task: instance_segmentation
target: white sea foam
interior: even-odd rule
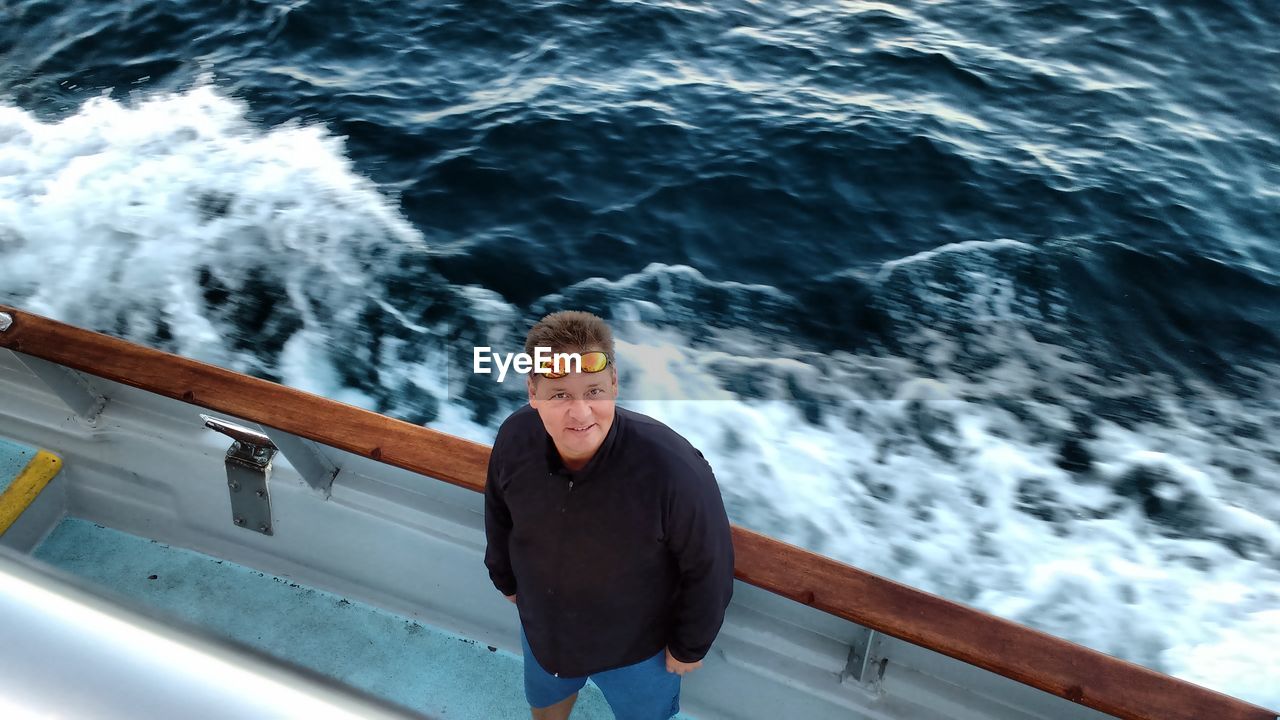
[[[21,108],[0,106],[0,246],[6,261],[0,265],[0,298],[84,326],[116,331],[145,340],[162,320],[173,334],[175,350],[197,358],[239,367],[249,360],[231,349],[202,311],[196,279],[202,268],[233,292],[254,272],[279,284],[306,327],[319,328],[321,315],[335,317],[363,296],[369,283],[368,259],[378,247],[420,245],[422,239],[368,180],[354,171],[340,141],[320,127],[291,124],[263,131],[246,122],[244,105],[203,84],[181,94],[158,95],[129,105],[103,97],[89,101],[74,114],[58,122],[43,122]]]
[[[952,243],[928,250],[922,251],[906,257],[884,262],[881,266],[878,278],[881,282],[897,270],[904,267],[919,263],[926,263],[936,260],[941,255],[948,253],[984,252],[1000,248],[1013,248],[1021,250],[1029,250],[1033,247],[1021,241],[1004,238],[993,240],[971,240]]]
[[[1037,341],[1018,328],[1008,296],[997,289],[1002,279],[971,277],[993,321],[985,349],[1005,354],[986,380],[962,376],[922,377],[901,359],[836,355],[817,362],[799,352],[763,360],[764,348],[741,337],[691,338],[631,322],[619,347],[625,397],[688,399],[631,401],[627,405],[663,420],[690,438],[711,459],[735,521],[870,570],[1133,661],[1266,705],[1279,704],[1273,608],[1280,605],[1278,469],[1263,437],[1232,445],[1192,420],[1192,411],[1158,378],[1105,378],[1068,349]],[[1029,400],[1065,377],[1103,397],[1148,392],[1166,404],[1166,423],[1130,428],[1099,419],[1093,439],[1079,439],[1094,459],[1093,473],[1072,473],[1058,466],[1058,441],[1075,433],[1070,412],[1087,407],[1076,398]],[[821,396],[830,410],[815,424],[785,393],[760,399],[725,398],[723,368],[770,368],[777,377],[803,378],[802,387]],[[1253,413],[1239,402],[1201,386],[1199,399],[1223,417],[1246,419]],[[920,341],[944,359],[960,352],[948,337],[926,331]],[[652,317],[628,298],[614,308],[614,317]],[[1252,469],[1253,481],[1235,480],[1228,466]],[[1225,666],[1208,667],[1203,658],[1236,658]],[[1147,499],[1163,504],[1165,516],[1144,506]],[[619,280],[618,287],[636,287],[635,277]]]
[[[921,293],[914,307],[990,321],[982,349],[1001,361],[983,377],[938,371],[966,353],[940,325],[917,321],[916,359],[839,353],[819,357],[743,330],[674,331],[686,310],[670,297],[648,297],[641,281],[658,276],[660,289],[707,280],[690,268],[654,266],[615,282],[593,279],[590,291],[616,298],[625,403],[669,423],[704,451],[715,469],[735,521],[881,574],[1261,704],[1280,706],[1280,561],[1280,470],[1272,453],[1280,425],[1274,385],[1252,405],[1202,387],[1194,400],[1220,418],[1256,423],[1257,431],[1226,442],[1198,420],[1201,414],[1157,378],[1103,377],[1074,350],[1031,337],[1009,280],[981,262],[985,254],[1032,252],[1026,245],[997,241],[953,246],[887,265],[879,277],[909,284]],[[458,397],[443,326],[425,324],[381,294],[373,251],[420,246],[423,240],[371,183],[354,171],[339,141],[318,127],[254,128],[239,103],[202,86],[129,104],[95,99],[63,121],[46,123],[17,108],[0,108],[0,298],[34,311],[148,341],[163,321],[178,352],[239,369],[263,369],[251,339],[229,336],[236,323],[205,303],[197,278],[204,267],[233,295],[251,273],[269,273],[283,294],[273,315],[292,312],[300,319],[268,368],[289,384],[360,406],[394,411],[368,389],[346,384],[343,364],[369,363],[383,385],[440,402],[433,427],[488,442],[500,417],[481,423]],[[1103,419],[1081,443],[1093,460],[1093,472],[1068,472],[1057,465],[1060,439],[1074,434],[1072,415],[1088,408],[1067,386],[1101,395],[1143,394],[1161,407],[1164,423],[1125,427]],[[486,289],[457,288],[459,306],[497,348],[521,343],[517,310]],[[373,305],[405,331],[362,345],[357,312]],[[930,264],[965,257],[965,292],[939,286],[927,275]],[[759,392],[750,399],[733,394],[735,375],[750,376]],[[771,288],[732,285],[730,292],[777,293]]]

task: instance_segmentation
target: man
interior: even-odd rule
[[[618,388],[612,332],[600,318],[586,312],[564,311],[543,317],[528,333],[524,352],[532,358],[539,346],[557,353],[578,353],[579,367],[555,364],[536,369],[527,378],[529,404],[514,412],[500,427],[489,463],[486,493],[487,568],[496,588],[518,607],[524,653],[525,689],[534,720],[568,719],[579,690],[590,677],[600,688],[619,720],[666,720],[678,712],[681,676],[699,667],[719,631],[732,594],[734,561],[729,524],[713,472],[699,451],[671,429],[650,417],[615,406]]]

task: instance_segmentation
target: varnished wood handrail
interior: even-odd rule
[[[1277,713],[896,582],[737,526],[733,528],[737,579],[826,612],[1126,720],[1277,720]],[[97,376],[264,425],[482,493],[489,447],[301,391],[0,305],[12,318],[11,327],[0,332],[0,346]]]

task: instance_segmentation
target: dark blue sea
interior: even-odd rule
[[[624,404],[665,420],[710,458],[734,521],[912,585],[1264,705],[1280,707],[1280,4],[1258,0],[878,2],[335,2],[330,0],[88,3],[0,1],[0,302],[288,384],[485,442],[521,397],[520,383],[472,373],[474,347],[517,350],[535,319],[564,307],[595,311],[616,326]]]

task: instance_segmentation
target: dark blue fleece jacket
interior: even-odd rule
[[[500,427],[489,462],[485,504],[487,541],[485,561],[494,585],[505,595],[516,594],[519,615],[535,658],[544,668],[563,677],[584,676],[639,662],[668,647],[677,660],[690,663],[704,658],[720,629],[733,589],[734,557],[729,523],[713,472],[701,453],[669,427],[642,414],[619,408],[604,442],[586,466],[577,472],[566,470],[536,411],[527,405],[513,413]]]

